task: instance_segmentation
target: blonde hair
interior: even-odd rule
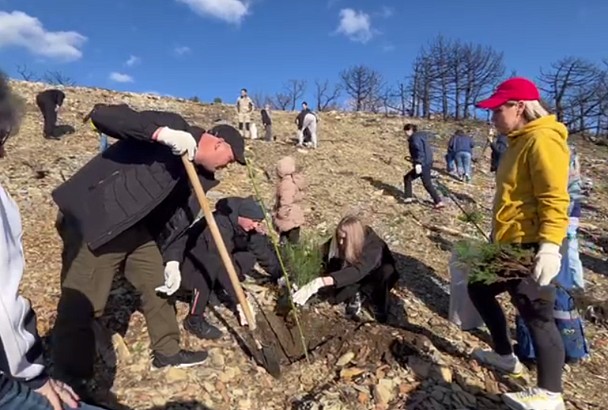
[[[543,106],[539,100],[532,100],[530,101],[522,101],[524,105],[524,110],[523,114],[524,118],[528,123],[546,116],[551,114]],[[519,102],[514,100],[509,102],[514,105]]]
[[[338,246],[341,258],[349,265],[354,265],[359,261],[362,253],[365,239],[365,226],[357,216],[344,216],[336,228],[335,237],[336,243],[340,244],[340,233],[344,234],[344,239],[343,244]]]

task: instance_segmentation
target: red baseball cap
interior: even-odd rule
[[[532,101],[541,99],[538,89],[534,83],[525,78],[517,77],[506,80],[500,84],[492,96],[485,100],[481,101],[475,105],[479,108],[493,110],[509,101]]]

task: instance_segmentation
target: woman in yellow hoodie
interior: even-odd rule
[[[505,316],[496,298],[499,293],[508,292],[513,303],[530,330],[537,358],[538,387],[522,392],[504,394],[503,399],[512,410],[564,410],[561,379],[565,356],[563,343],[553,317],[555,293],[550,283],[558,274],[561,262],[560,246],[567,233],[569,197],[567,190],[569,166],[568,132],[566,127],[540,105],[540,93],[533,83],[523,78],[512,78],[502,83],[490,98],[477,104],[479,108],[492,110],[492,120],[498,132],[508,136],[508,146],[500,162],[496,176],[496,191],[493,209],[493,241],[503,244],[516,244],[536,251],[534,272],[529,279],[496,283],[488,285],[477,283],[468,285],[470,298],[489,329],[494,345],[492,351],[475,351],[475,358],[508,373],[517,374],[524,370],[514,353]]]

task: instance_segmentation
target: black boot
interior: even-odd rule
[[[201,339],[211,340],[215,340],[220,339],[223,335],[221,330],[207,322],[203,316],[192,315],[188,315],[183,323],[185,330],[197,337]]]
[[[345,310],[346,316],[350,318],[355,319],[359,318],[359,314],[361,313],[362,305],[362,297],[360,292],[358,292],[347,302]]]

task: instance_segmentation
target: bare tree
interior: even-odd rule
[[[42,77],[42,81],[49,84],[56,85],[68,86],[72,86],[76,85],[76,81],[59,71],[47,71]]]
[[[250,96],[256,107],[258,107],[262,108],[267,104],[272,104],[271,98],[268,95],[261,92],[256,92],[251,95]]]
[[[20,65],[19,64],[16,66],[16,70],[23,80],[27,81],[31,81],[35,82],[40,80],[40,77],[34,72],[28,68],[26,64]]]
[[[299,100],[301,100],[304,95],[306,91],[307,85],[307,81],[303,80],[290,79],[284,84],[283,89],[284,90],[283,94],[289,97],[291,105],[291,110],[294,111]]]
[[[354,111],[373,110],[377,108],[377,102],[383,86],[383,80],[381,74],[377,71],[364,65],[355,65],[341,72],[340,77],[345,91],[353,100]]]
[[[338,98],[340,97],[342,89],[339,84],[332,87],[331,86],[328,80],[321,81],[317,79],[315,81],[315,88],[314,97],[316,101],[316,110],[320,112],[326,111],[331,107],[335,107]]]
[[[606,98],[604,86],[606,77],[604,72],[597,64],[580,58],[566,57],[553,63],[548,70],[542,70],[539,79],[541,89],[554,110],[559,121],[565,122],[574,127],[578,131],[584,131],[588,128],[585,124],[586,118],[601,105],[601,101]]]
[[[292,104],[292,100],[290,95],[287,95],[282,93],[278,93],[271,99],[271,103],[274,109],[286,111]]]

